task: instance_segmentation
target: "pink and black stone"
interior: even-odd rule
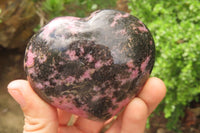
[[[114,10],[100,10],[93,13],[88,17],[84,18],[70,17],[59,17],[54,19],[45,26],[37,33],[32,38],[28,44],[25,55],[24,64],[25,71],[27,75],[28,80],[35,91],[42,99],[54,106],[85,118],[102,121],[110,118],[118,113],[121,109],[127,105],[130,101],[142,88],[149,76],[154,65],[155,51],[155,47],[153,39],[147,27],[138,19],[130,14]]]

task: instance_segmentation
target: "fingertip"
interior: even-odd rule
[[[152,97],[152,99],[154,95],[156,99],[161,101],[164,97],[165,97],[166,93],[167,90],[164,82],[159,78],[155,77],[151,77],[147,82],[144,87],[144,91],[143,95],[144,94],[146,90],[146,94],[152,95]]]
[[[165,95],[167,90],[164,82],[162,82],[164,81],[159,78],[155,77],[151,77],[150,79],[149,77],[150,82],[153,82],[151,83],[155,85],[153,86],[157,86],[157,87],[161,89],[159,90],[161,90],[163,95]]]
[[[8,89],[9,94],[13,97],[18,104],[20,104],[21,108],[24,108],[26,106],[26,102],[24,97],[21,91],[22,87],[21,86],[21,82],[25,82],[24,83],[27,81],[23,80],[16,80],[11,82],[10,82],[7,87]]]
[[[165,96],[166,94],[166,87],[164,83],[161,79],[154,77],[152,77],[148,79],[142,90],[139,94],[138,97],[142,99],[147,105],[149,109],[149,114],[153,112],[154,108],[155,109]]]
[[[25,80],[15,80],[13,81],[11,81],[8,85],[7,87],[9,92],[11,90],[14,89],[21,89],[21,84],[27,84],[27,81]]]

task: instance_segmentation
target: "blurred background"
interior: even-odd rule
[[[166,1],[158,0],[144,0],[140,1],[134,0],[1,0],[0,3],[0,133],[21,133],[23,126],[23,115],[18,105],[9,95],[7,91],[7,84],[14,79],[26,79],[26,78],[23,68],[23,58],[26,45],[32,35],[53,18],[60,16],[72,16],[83,17],[87,16],[92,12],[99,9],[115,9],[128,12],[137,17],[145,23],[152,33],[156,46],[156,60],[152,75],[161,78],[165,83],[167,87],[167,95],[163,101],[151,116],[147,123],[146,133],[174,133],[178,132],[189,133],[200,133],[200,0],[182,0],[178,1],[170,0]]]

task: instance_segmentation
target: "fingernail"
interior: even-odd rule
[[[16,87],[15,82],[11,82],[8,86],[7,89],[8,87],[8,91],[13,98],[14,98],[16,102],[20,104],[21,107],[25,107],[25,105],[26,103],[24,98],[22,94],[18,89],[17,87],[16,89],[17,85]]]

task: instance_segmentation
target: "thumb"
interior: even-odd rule
[[[25,117],[24,133],[56,133],[58,129],[58,120],[57,113],[56,109],[49,105],[38,97],[38,96],[33,90],[30,86],[28,82],[25,80],[14,80],[16,81],[12,81],[8,86],[8,91],[10,94],[20,105]]]

